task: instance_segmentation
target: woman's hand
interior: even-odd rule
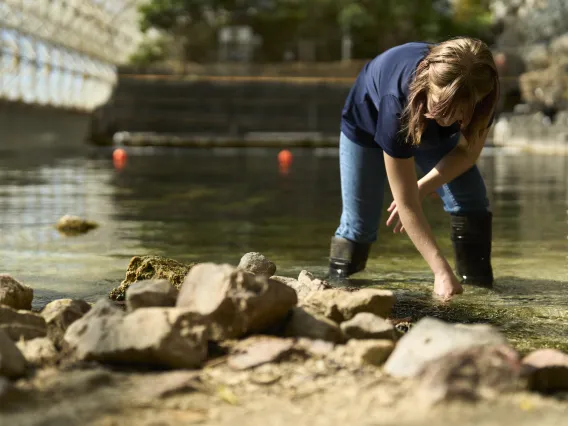
[[[435,274],[434,290],[434,294],[439,297],[446,301],[452,298],[452,296],[463,293],[463,287],[459,282],[451,269]]]

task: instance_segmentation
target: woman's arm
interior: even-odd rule
[[[384,157],[387,174],[390,186],[402,225],[416,247],[430,267],[435,275],[448,273],[453,274],[451,268],[439,249],[429,225],[424,216],[416,182],[417,179],[414,160],[413,158],[405,159],[393,158],[384,152]]]
[[[440,187],[456,178],[474,166],[483,148],[488,133],[488,129],[481,134],[479,138],[471,143],[467,147],[467,142],[462,134],[457,146],[439,161],[435,167],[421,179],[418,182],[418,188],[421,198],[435,191]]]

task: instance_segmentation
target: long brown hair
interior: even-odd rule
[[[469,143],[481,134],[488,124],[495,109],[499,96],[499,78],[493,56],[486,44],[479,40],[465,37],[459,37],[429,47],[429,52],[418,66],[414,78],[409,87],[408,102],[402,114],[403,129],[410,144],[419,145],[428,120],[452,115],[459,106],[465,108],[461,129]]]

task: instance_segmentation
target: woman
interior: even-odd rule
[[[499,78],[493,57],[487,46],[479,40],[461,37],[436,44],[410,43],[392,48],[382,53],[363,68],[348,96],[342,114],[340,146],[340,163],[343,209],[339,226],[331,242],[330,257],[330,277],[346,277],[365,268],[371,244],[375,241],[382,208],[385,179],[388,178],[394,201],[388,210],[391,214],[387,222],[389,226],[395,224],[394,232],[406,232],[435,275],[434,292],[445,299],[463,292],[462,283],[491,286],[493,281],[491,262],[491,213],[483,180],[475,164],[485,142],[499,95]],[[451,219],[451,235],[460,283],[439,248],[422,211],[421,201],[434,190],[439,194]],[[417,181],[415,162],[426,175]]]

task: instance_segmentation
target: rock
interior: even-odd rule
[[[128,289],[126,293],[126,306],[129,311],[133,311],[139,308],[150,307],[173,307],[175,306],[178,294],[178,290],[172,286],[168,280],[163,279],[161,280],[146,280],[133,283]]]
[[[126,291],[131,284],[138,281],[166,279],[177,289],[179,289],[184,279],[195,263],[189,264],[183,264],[174,260],[158,256],[134,256],[131,260],[128,266],[125,278],[119,286],[110,292],[109,297],[114,300],[120,301],[124,300]]]
[[[175,368],[196,368],[201,366],[207,355],[207,342],[206,327],[202,325],[201,318],[190,312],[174,308],[141,308],[127,315],[109,301],[104,299],[95,304],[91,310],[82,318],[73,323],[67,330],[64,340],[75,352],[78,359],[114,363],[121,363],[151,365]]]
[[[0,305],[5,305],[17,310],[30,310],[32,306],[33,294],[33,290],[32,288],[21,283],[8,275],[0,274]]]
[[[347,349],[359,364],[368,364],[376,366],[382,366],[393,350],[395,345],[392,340],[350,340],[347,344]]]
[[[285,319],[289,311],[297,302],[297,296],[294,290],[279,282],[260,275],[256,276],[227,264],[219,265],[211,263],[204,263],[194,267],[187,276],[180,291],[176,306],[203,316],[209,327],[211,340],[222,340],[236,338],[255,332],[261,332]]]
[[[11,381],[4,377],[0,376],[0,412],[5,408],[11,408],[12,404],[17,401],[22,399],[26,392],[23,392],[13,385]]]
[[[251,252],[244,255],[241,259],[237,267],[246,271],[256,275],[264,275],[262,276],[270,277],[274,275],[277,269],[275,264],[267,259],[265,256],[260,253],[255,252]]]
[[[17,341],[22,338],[25,340],[30,340],[39,337],[45,337],[47,334],[47,330],[46,323],[43,317],[30,311],[20,310],[18,311],[8,307],[9,306],[0,306],[0,330],[3,330],[13,341]]]
[[[353,292],[349,292],[337,289],[329,289],[321,291],[314,291],[301,301],[300,306],[304,307],[307,311],[324,316],[338,323],[352,319],[357,314],[363,312],[371,313],[380,317],[387,318],[390,314],[395,300],[394,295],[390,290],[364,289]]]
[[[52,362],[57,358],[58,354],[57,350],[52,341],[48,338],[44,337],[25,341],[20,341],[16,342],[16,345],[21,352],[28,363],[34,365],[40,365]]]
[[[0,329],[0,376],[5,376],[9,378],[18,378],[24,375],[26,368],[26,361],[24,357],[13,341],[10,338],[4,331]]]
[[[201,390],[204,386],[200,379],[200,372],[191,370],[191,371],[178,370],[174,371],[157,374],[152,374],[142,378],[136,385],[135,398],[141,401],[148,402],[155,402],[157,399],[166,398],[182,392]]]
[[[327,282],[315,278],[310,272],[303,270],[299,275],[298,280],[292,278],[277,276],[270,277],[273,279],[282,282],[295,290],[298,296],[298,300],[303,300],[306,296],[315,291],[320,291],[325,289],[329,289],[332,287]]]
[[[47,336],[54,342],[56,346],[60,347],[63,342],[63,337],[68,327],[74,322],[79,319],[91,309],[91,306],[86,302],[82,300],[66,299],[60,299],[51,302],[45,306],[41,313],[41,315],[45,320],[47,327]]]
[[[561,391],[568,391],[568,355],[558,350],[550,349],[544,349],[535,351],[526,356],[522,361],[523,369],[523,374],[528,378],[528,386],[530,390],[546,393]]]
[[[487,345],[485,346],[476,346],[450,353],[426,363],[419,374],[419,385],[417,389],[417,400],[425,405],[430,406],[443,402],[458,400],[475,401],[484,398],[493,398],[505,392],[520,390],[520,379],[521,364],[517,352],[507,345]]]
[[[246,370],[264,364],[278,361],[283,357],[291,352],[294,346],[294,341],[291,339],[283,339],[275,337],[265,336],[256,336],[242,342],[235,348],[236,353],[230,355],[228,359],[228,366],[235,370]]]
[[[397,334],[393,325],[393,324],[382,318],[370,313],[361,312],[357,314],[352,319],[341,324],[341,329],[348,338],[359,339],[385,339],[396,340]]]
[[[304,353],[309,356],[314,357],[326,357],[334,350],[335,344],[331,342],[322,340],[314,340],[307,338],[300,338],[296,340],[295,349]]]
[[[488,325],[453,325],[434,318],[423,318],[410,329],[399,341],[393,353],[388,360],[385,366],[385,371],[389,374],[396,377],[415,377],[422,369],[426,363],[455,351],[463,350],[482,345],[507,345],[506,339],[497,329]]]
[[[537,108],[542,108],[565,109],[568,104],[566,93],[568,93],[568,84],[565,79],[566,69],[566,65],[553,65],[545,69],[532,71],[522,74],[519,78],[519,83],[522,96],[526,103]]]
[[[320,340],[338,343],[345,341],[345,337],[339,326],[331,320],[323,316],[306,312],[303,308],[295,307],[292,311],[285,328],[284,333],[285,337],[301,337],[316,340]]]
[[[84,234],[90,231],[99,227],[99,225],[95,222],[91,221],[75,216],[69,215],[65,215],[59,219],[56,225],[57,230],[63,234],[68,236],[72,236]]]

